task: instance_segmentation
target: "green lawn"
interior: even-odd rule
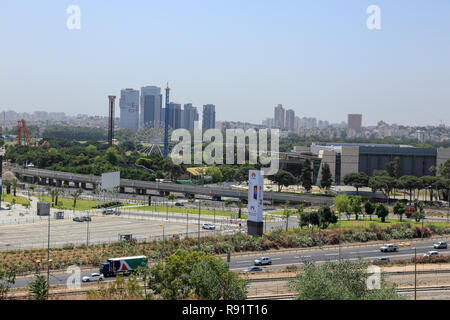
[[[364,219],[354,220],[339,220],[337,224],[329,226],[330,229],[343,228],[368,228],[371,224],[375,224],[379,228],[384,228],[389,227],[395,224],[402,223],[409,223],[413,227],[417,226],[421,227],[423,222],[417,222],[413,219],[404,218],[402,222],[396,219],[386,219],[386,223],[382,223],[379,218],[375,218],[371,221],[367,218]],[[441,227],[450,227],[450,223],[444,222],[424,222],[424,226],[427,227],[433,225]]]
[[[14,197],[13,194],[10,194],[2,193],[2,202],[5,202],[12,203],[13,199],[16,199],[16,204],[20,204],[21,205],[25,204],[29,204],[29,200],[25,197],[21,196],[18,196]]]
[[[169,206],[168,211],[171,213],[175,213],[186,214],[186,213],[198,215],[198,208],[178,207],[174,206],[173,208]],[[128,208],[131,210],[138,210],[151,211],[166,212],[166,206],[145,206],[141,207],[136,207]],[[238,213],[234,212],[219,210],[221,209],[215,209],[215,215],[218,216],[230,217],[233,214],[238,215]],[[212,215],[213,217],[214,213],[213,209],[201,209],[201,215]],[[247,219],[247,215],[243,213],[241,214],[242,219]]]
[[[83,211],[92,209],[99,204],[99,202],[91,200],[89,200],[77,199],[76,204],[75,210],[78,211]],[[66,210],[73,210],[73,199],[71,198],[59,198],[58,201],[58,206],[56,207]],[[38,197],[40,201],[46,201],[51,202],[51,198],[52,197],[43,195]]]

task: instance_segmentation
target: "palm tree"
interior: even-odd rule
[[[238,211],[238,218],[241,219],[242,207],[243,209],[244,205],[242,201],[240,199],[237,203]]]
[[[9,194],[11,193],[11,181],[7,180],[5,180],[4,183],[3,183],[6,189],[6,193]]]
[[[286,221],[286,231],[288,231],[288,225],[289,219],[292,214],[292,213],[289,207],[289,201],[286,201],[285,205],[284,206],[283,215],[283,219],[287,220]]]
[[[77,200],[83,192],[83,190],[84,189],[80,188],[78,190],[71,194],[72,197],[74,201],[73,204],[73,208],[75,211],[76,203]]]
[[[13,194],[15,198],[16,196],[16,192],[18,185],[18,181],[17,179],[13,179],[11,183],[11,185],[13,189]]]

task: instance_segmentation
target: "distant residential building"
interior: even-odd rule
[[[120,118],[119,129],[130,129],[137,132],[139,125],[139,91],[130,88],[121,90],[120,101],[119,99],[120,114]]]
[[[147,86],[141,88],[141,107],[140,122],[140,126],[149,125],[153,127],[157,126],[159,127],[161,126],[160,119],[161,121],[162,101],[161,88],[154,86]]]
[[[210,129],[215,128],[216,116],[215,107],[216,106],[212,104],[208,104],[203,106],[203,108],[202,129]]]
[[[362,130],[362,115],[360,114],[348,114],[348,122],[347,127],[349,135],[357,135],[361,134]]]
[[[278,104],[276,108],[275,106],[274,113],[274,126],[280,129],[284,129],[285,127],[285,110],[281,104]]]

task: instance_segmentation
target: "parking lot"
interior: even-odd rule
[[[152,240],[158,237],[162,239],[163,233],[166,238],[176,234],[184,237],[188,231],[190,237],[197,235],[198,225],[193,222],[188,224],[185,222],[170,220],[133,219],[114,216],[93,216],[91,222],[74,222],[71,218],[67,217],[63,220],[56,220],[52,219],[50,225],[50,243],[51,247],[62,246],[66,244],[73,244],[77,245],[86,244],[88,234],[89,240],[89,244],[116,242],[119,240],[119,234],[132,234],[135,239],[142,240]],[[44,220],[32,223],[0,225],[0,250],[35,248],[46,248],[48,236],[48,222]],[[202,236],[208,233],[215,233],[212,231],[202,230]]]

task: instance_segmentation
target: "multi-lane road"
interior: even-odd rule
[[[433,250],[433,244],[435,241],[426,240],[422,241],[411,242],[411,246],[401,247],[398,252],[388,253],[383,253],[379,251],[380,244],[371,244],[358,246],[342,247],[335,246],[323,248],[315,248],[303,249],[295,251],[290,250],[286,251],[256,252],[243,255],[239,255],[231,256],[230,269],[237,271],[242,271],[248,267],[253,265],[254,260],[262,256],[267,256],[272,258],[273,264],[269,266],[264,266],[263,269],[273,269],[273,271],[283,268],[288,265],[299,265],[305,261],[309,261],[319,263],[327,261],[335,261],[339,259],[352,259],[356,260],[361,258],[365,260],[372,260],[378,257],[388,257],[392,260],[403,259],[410,259],[414,254],[414,248],[416,248],[417,256],[421,256],[428,251]],[[65,285],[70,275],[62,271],[52,271],[50,277],[50,281],[51,285]],[[33,280],[33,275],[17,277],[14,287],[25,287]],[[85,268],[81,270],[81,276],[94,272],[99,272],[97,267]],[[448,255],[449,249],[439,250],[442,255]]]

